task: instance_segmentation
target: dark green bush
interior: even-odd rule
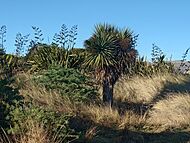
[[[11,80],[3,79],[5,80],[0,80],[0,127],[3,127],[5,129],[9,128],[11,124],[9,113],[12,107],[13,108],[14,108],[19,105],[22,104],[23,99],[22,96],[20,96],[17,88],[14,88],[9,85],[13,82],[15,81]]]
[[[83,75],[78,71],[74,69],[67,69],[59,67],[52,67],[52,68],[37,76],[36,75],[34,79],[37,83],[38,84],[44,86],[49,90],[56,90],[60,92],[62,96],[64,96],[68,97],[72,100],[78,102],[87,102],[92,101],[92,102],[97,98],[97,94],[96,90],[93,86],[93,82],[85,76]]]

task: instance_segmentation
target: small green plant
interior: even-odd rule
[[[155,70],[154,72],[159,72],[161,70],[166,67],[161,67],[164,66],[166,64],[165,59],[166,56],[165,56],[163,52],[157,45],[153,44],[152,49],[152,55],[151,53],[152,57],[152,63],[154,67],[154,71]]]
[[[166,59],[166,55],[164,55],[163,51],[157,46],[154,44],[153,43],[152,52],[152,60],[153,70],[153,74],[156,73],[173,73],[174,71],[174,65],[170,62],[172,61],[167,61]]]
[[[190,49],[189,47],[185,52],[182,57],[181,63],[178,69],[179,73],[185,74],[189,71],[190,67],[190,61],[187,61],[187,57]]]
[[[164,57],[164,53],[163,52],[159,47],[154,44],[152,46],[152,54],[151,52],[152,58],[152,62],[155,63],[159,62],[159,61],[164,58],[161,57]]]
[[[171,61],[172,60],[168,61],[167,62],[166,57],[163,52],[159,47],[154,44],[153,43],[152,51],[151,56],[152,54],[152,62],[147,61],[145,57],[140,57],[137,59],[136,60],[134,65],[130,67],[129,65],[129,74],[127,75],[132,76],[136,75],[145,76],[151,76],[155,74],[164,73],[173,73],[175,71],[174,66]]]
[[[28,64],[32,66],[30,71],[36,71],[44,69],[47,69],[52,66],[61,66],[67,68],[77,68],[81,67],[82,63],[81,60],[85,59],[83,58],[83,54],[74,53],[73,50],[76,43],[77,29],[77,25],[74,25],[69,31],[65,24],[63,24],[59,33],[56,33],[53,39],[54,43],[50,45],[44,44],[42,44],[43,39],[42,36],[43,36],[42,31],[37,27],[32,27],[35,32],[34,35],[35,35],[34,40],[31,40],[30,44],[30,48],[28,54],[26,55],[27,63],[30,63]]]
[[[134,66],[130,67],[129,74],[126,75],[132,76],[136,75],[145,76],[149,76],[153,74],[154,69],[153,65],[149,62],[147,61],[145,57],[140,57],[136,59]]]

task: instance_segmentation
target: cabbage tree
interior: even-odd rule
[[[94,70],[96,78],[101,83],[103,91],[102,90],[103,98],[103,102],[107,103],[110,105],[114,104],[113,103],[113,92],[114,86],[117,80],[128,70],[130,64],[131,65],[135,61],[137,54],[137,50],[135,50],[135,45],[137,36],[133,36],[133,32],[126,28],[127,29],[120,29],[114,26],[107,24],[100,24],[96,26],[95,25],[95,30],[91,37],[83,43],[88,53],[88,55],[84,63],[86,67]]]

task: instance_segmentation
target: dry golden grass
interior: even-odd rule
[[[0,137],[0,143],[62,143],[63,139],[64,141],[64,137],[62,138],[58,137],[57,134],[53,134],[53,135],[47,131],[44,127],[43,123],[39,123],[32,119],[33,118],[28,118],[21,126],[21,127],[23,130],[21,131],[22,133],[18,135],[12,137],[12,139],[10,139],[7,133],[3,130],[3,134]]]
[[[118,82],[115,89],[115,99],[120,102],[126,103],[140,103],[150,105],[151,108],[148,108],[144,115],[139,117],[145,119],[139,121],[144,125],[145,131],[152,132],[160,132],[170,130],[180,129],[182,130],[186,128],[190,129],[190,94],[186,93],[180,93],[180,91],[186,92],[190,89],[184,89],[189,86],[183,83],[188,83],[189,77],[180,75],[174,75],[168,74],[166,75],[158,75],[151,77],[134,77],[130,79],[123,79]],[[154,98],[158,98],[160,100],[153,102],[153,101]],[[170,86],[174,86],[173,88],[166,85],[170,82]],[[166,92],[160,93],[163,91],[163,87]],[[175,92],[170,89],[174,88]],[[183,90],[180,89],[182,86]],[[133,123],[129,123],[130,125]],[[138,119],[138,117],[135,118]]]
[[[158,75],[151,77],[141,77],[137,76],[130,79],[124,78],[123,78],[116,84],[114,94],[114,98],[119,101],[123,102],[128,101],[126,102],[141,103],[147,103],[151,102],[153,98],[159,94],[165,85],[166,84],[169,82],[179,84],[185,81],[186,81],[185,77],[180,75],[176,76],[169,74],[165,74],[167,75]]]
[[[89,141],[91,140],[97,135],[98,131],[96,126],[92,126],[94,127],[90,127],[86,132],[85,135],[85,139]]]
[[[125,129],[137,131],[138,129],[138,131],[142,130],[143,127],[146,122],[146,115],[139,115],[131,111],[127,111],[122,117],[121,120],[120,129]]]
[[[28,132],[22,133],[22,134],[19,140],[16,141],[19,143],[47,143],[51,141],[47,138],[49,137],[48,132],[44,130],[43,126],[44,125],[36,122],[35,122],[31,119],[29,120],[27,120],[26,123],[27,125],[25,126],[27,131]]]
[[[190,94],[184,93],[185,94],[179,93],[171,93],[171,95],[166,99],[165,100],[161,100],[155,104],[149,113],[149,117],[150,116],[147,121],[147,124],[150,124],[156,127],[157,131],[159,131],[176,128],[181,129],[185,128],[189,128],[190,130]]]
[[[23,133],[18,137],[14,139],[16,143],[61,143],[66,139],[63,137],[58,137],[58,133],[53,134],[50,132],[49,131],[50,129],[48,130],[44,128],[44,124],[42,123],[37,122],[32,119],[33,118],[28,118],[25,123],[22,124],[24,125],[22,125],[25,132],[21,132]]]
[[[117,110],[115,109],[111,109],[110,107],[106,106],[101,106],[93,105],[89,105],[91,106],[86,106],[86,107],[82,109],[80,115],[81,113],[84,117],[89,119],[93,121],[93,122],[98,124],[101,125],[108,127],[113,127],[113,128],[117,127],[120,121],[120,116]]]
[[[143,116],[135,114],[135,113],[131,111],[127,111],[123,114],[119,114],[118,110],[113,108],[107,107],[109,106],[103,106],[91,105],[86,107],[84,106],[80,108],[82,108],[80,113],[79,113],[83,118],[88,119],[92,121],[97,125],[114,129],[116,129],[116,130],[128,128],[129,129],[135,129],[139,124],[139,128],[144,122],[145,124],[145,119]]]

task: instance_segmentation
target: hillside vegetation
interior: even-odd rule
[[[1,44],[0,57],[0,128],[0,143],[190,143],[190,76],[183,69],[183,73],[170,62],[165,60],[165,56],[159,47],[153,45],[152,58],[152,63],[148,62],[142,57],[138,57],[138,53],[135,47],[138,36],[127,29],[121,30],[113,26],[106,24],[96,26],[95,31],[89,39],[84,42],[85,49],[74,48],[77,32],[77,27],[73,26],[70,31],[64,24],[61,28],[61,31],[54,36],[54,42],[49,45],[43,43],[42,32],[38,27],[33,27],[35,37],[33,40],[29,40],[27,36],[18,35],[16,45],[18,52],[14,55],[6,53],[3,46],[5,41]],[[27,53],[22,52],[28,41],[30,42],[30,49]],[[185,52],[180,68],[185,67],[185,59],[188,51]],[[6,33],[5,27],[1,27],[1,39]]]

